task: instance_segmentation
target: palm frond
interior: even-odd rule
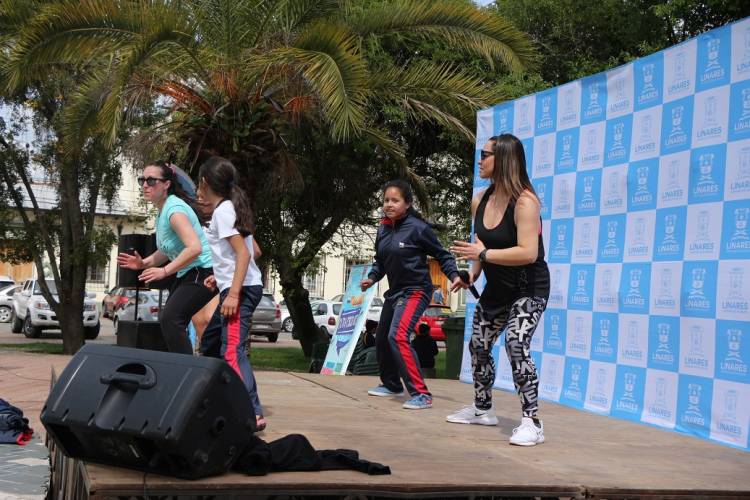
[[[361,131],[364,127],[367,82],[369,76],[363,59],[358,50],[357,38],[344,28],[333,24],[319,23],[310,27],[294,42],[293,46],[278,48],[252,61],[252,65],[288,65],[298,69],[307,84],[317,95],[322,106],[322,111],[331,127],[331,135],[337,140],[345,140]]]
[[[82,64],[88,62],[97,54],[105,52],[113,53],[134,40],[137,36],[139,19],[137,6],[127,3],[123,5],[105,1],[75,2],[69,0],[46,5],[20,29],[16,37],[4,68],[6,84],[10,89],[18,88],[26,81],[42,76],[49,71],[49,66],[63,63]]]
[[[496,91],[495,87],[489,86],[479,78],[461,69],[455,68],[448,64],[439,64],[428,62],[422,62],[406,68],[393,68],[388,71],[374,73],[371,79],[373,101],[398,104],[412,119],[434,121],[442,125],[456,130],[472,141],[474,136],[468,125],[473,122],[475,111],[502,100],[502,96]]]
[[[347,21],[353,30],[362,36],[373,34],[377,35],[398,34],[405,37],[436,38],[441,39],[457,49],[477,54],[483,57],[491,64],[500,61],[514,72],[532,68],[537,64],[537,56],[532,42],[526,35],[501,16],[480,10],[468,2],[453,2],[445,0],[395,0],[353,15]]]

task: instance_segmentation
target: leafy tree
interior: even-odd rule
[[[10,90],[61,62],[85,69],[88,76],[62,118],[66,134],[73,145],[89,134],[102,134],[106,144],[113,145],[129,115],[154,102],[166,105],[166,117],[137,143],[142,145],[157,144],[156,134],[169,134],[173,139],[159,147],[191,169],[209,154],[220,154],[232,160],[243,175],[243,185],[252,196],[258,222],[259,240],[279,271],[283,292],[307,354],[317,334],[301,279],[322,246],[344,222],[363,220],[377,204],[374,194],[385,179],[397,175],[419,181],[408,163],[402,134],[395,134],[389,120],[393,110],[399,110],[401,123],[429,123],[457,131],[470,141],[475,111],[500,99],[494,86],[486,85],[474,69],[428,59],[388,66],[366,49],[381,40],[398,39],[406,46],[432,39],[455,52],[481,57],[491,67],[502,65],[515,72],[534,64],[534,50],[526,37],[502,18],[483,12],[467,1],[234,0],[210,0],[119,2],[101,0],[82,3],[69,1],[53,2],[26,20],[22,38],[10,49],[6,72]]]
[[[520,29],[529,34],[538,45],[541,55],[539,74],[549,86],[555,86],[617,66],[677,43],[711,29],[750,15],[750,3],[743,0],[601,0],[594,2],[575,0],[497,0],[488,9],[511,21]]]

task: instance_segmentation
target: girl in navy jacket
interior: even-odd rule
[[[412,206],[413,194],[409,183],[395,179],[384,186],[383,210],[384,216],[378,229],[375,245],[375,258],[367,279],[361,281],[362,291],[366,290],[385,275],[391,288],[384,294],[384,303],[376,336],[376,350],[382,384],[367,393],[374,396],[398,396],[403,394],[402,380],[412,398],[402,405],[407,409],[424,409],[432,407],[432,397],[426,386],[415,352],[410,343],[410,337],[423,312],[429,303],[434,290],[427,263],[427,255],[437,258],[443,272],[452,282],[452,291],[463,286],[453,256],[442,247],[431,227]]]

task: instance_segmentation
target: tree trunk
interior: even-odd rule
[[[57,283],[59,299],[59,304],[57,313],[62,333],[65,354],[74,354],[84,345],[83,312],[86,280],[89,260],[86,246],[87,236],[82,214],[77,180],[79,172],[70,165],[63,164],[60,181],[61,230],[59,239],[60,251],[60,283]],[[70,162],[66,158],[60,162]]]
[[[320,339],[320,331],[314,321],[309,301],[309,292],[302,286],[302,275],[296,272],[291,263],[293,259],[292,254],[277,259],[277,269],[279,273],[282,292],[294,325],[294,329],[297,335],[305,357],[311,358],[314,343]]]

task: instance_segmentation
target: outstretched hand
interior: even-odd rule
[[[476,233],[475,236],[476,243],[454,240],[454,245],[450,247],[450,251],[456,255],[458,260],[479,260],[479,254],[487,248]]]
[[[374,280],[368,278],[363,280],[360,283],[361,291],[365,291],[369,288],[374,284]]]
[[[145,267],[143,259],[135,250],[133,255],[126,253],[122,253],[118,254],[117,261],[118,265],[125,268],[135,270],[139,270]]]

